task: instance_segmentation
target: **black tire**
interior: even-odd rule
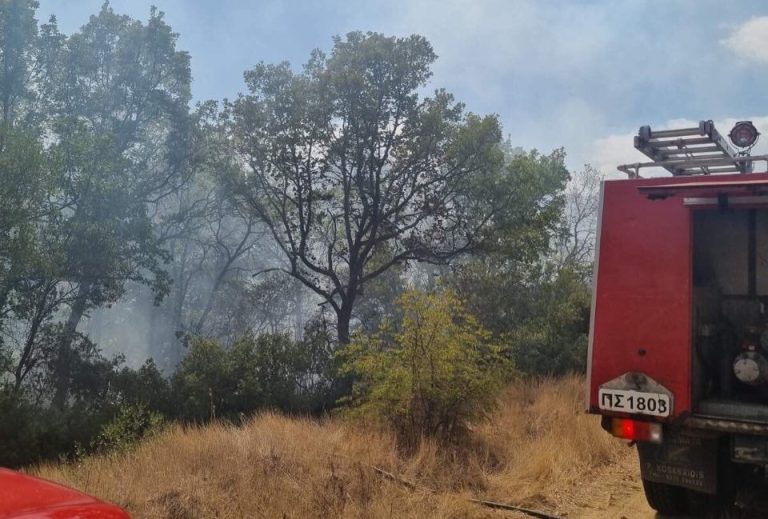
[[[688,515],[695,517],[730,517],[729,513],[733,510],[735,498],[735,492],[733,474],[729,460],[721,460],[718,478],[718,485],[717,494],[709,494],[687,489],[686,491],[687,511]]]
[[[680,515],[685,514],[688,510],[688,501],[685,489],[677,486],[654,482],[643,479],[642,481],[647,501],[651,508],[662,514],[669,515]]]
[[[690,490],[686,490],[687,506],[687,512],[689,516],[696,517],[719,517],[725,508],[724,498],[720,495],[713,495]]]

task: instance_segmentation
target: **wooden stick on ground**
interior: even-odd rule
[[[407,487],[412,490],[416,490],[418,489],[417,485],[394,474],[386,471],[376,466],[365,464],[373,470],[386,478],[399,483]],[[424,489],[433,492],[431,489]]]
[[[470,502],[491,508],[505,510],[516,511],[540,519],[562,519],[562,518],[540,511],[509,504],[479,499],[469,499]],[[423,490],[434,494],[436,490],[426,487],[420,486],[399,476],[374,465],[364,464],[387,479],[397,482],[412,490]]]
[[[516,511],[541,519],[562,519],[558,516],[551,515],[545,512],[525,508],[509,504],[477,499],[470,499],[471,502],[491,508]]]

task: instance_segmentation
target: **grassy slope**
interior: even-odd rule
[[[386,432],[369,430],[336,419],[319,421],[295,419],[269,413],[259,415],[240,427],[214,425],[203,428],[184,428],[177,425],[126,454],[89,458],[78,464],[40,467],[37,475],[73,486],[123,506],[136,518],[341,517],[488,517],[497,514],[466,501],[468,497],[477,496],[555,511],[578,511],[590,486],[590,474],[626,470],[631,452],[600,429],[597,418],[583,414],[583,379],[574,377],[556,381],[520,382],[508,388],[490,422],[475,427],[470,446],[448,452],[427,441],[416,454],[406,457],[398,454],[393,437]],[[418,485],[415,490],[376,474],[372,464]]]

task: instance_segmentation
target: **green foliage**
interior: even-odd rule
[[[558,271],[553,278],[545,277],[532,286],[530,293],[532,306],[528,310],[529,316],[519,326],[512,329],[507,336],[513,359],[520,370],[527,373],[547,376],[562,375],[571,372],[584,372],[586,365],[589,321],[590,313],[591,291],[578,272],[565,268]]]
[[[340,369],[341,363],[336,353],[339,347],[333,324],[327,311],[322,311],[307,323],[301,344],[309,360],[307,375],[302,377],[300,385],[306,410],[316,414],[325,412],[337,406],[337,402],[343,397],[349,395],[351,388],[351,382],[349,378],[342,375]]]
[[[143,406],[159,412],[164,415],[171,415],[174,411],[172,403],[171,389],[169,381],[161,373],[152,359],[148,359],[137,371],[126,367],[115,373],[111,380],[111,389],[114,393],[117,404],[123,406]]]
[[[191,420],[203,421],[216,417],[221,411],[230,388],[226,385],[229,381],[228,366],[226,360],[226,351],[216,340],[197,338],[191,341],[189,352],[179,365],[173,380],[173,390],[179,400],[181,415]]]
[[[154,428],[163,412],[173,407],[169,399],[168,385],[150,361],[137,371],[120,367],[120,359],[105,359],[90,341],[80,337],[75,343],[74,355],[70,358],[72,378],[71,397],[66,407],[60,409],[49,405],[45,395],[50,395],[52,382],[46,375],[47,371],[36,373],[23,386],[16,388],[11,385],[0,386],[0,414],[4,418],[0,425],[0,465],[17,467],[57,458],[66,458],[97,449],[106,450],[125,446]]]
[[[581,369],[588,301],[585,283],[592,205],[578,205],[569,225],[562,221],[567,174],[562,149],[547,155],[516,150],[502,141],[498,117],[473,115],[443,89],[423,98],[436,56],[427,39],[417,35],[401,38],[358,32],[335,38],[331,52],[314,51],[304,69],[260,64],[245,73],[248,92],[232,103],[205,102],[190,112],[190,56],[177,48],[177,36],[154,7],[144,22],[116,13],[108,2],[72,35],[61,34],[54,20],[38,25],[35,0],[0,0],[0,416],[0,464],[19,465],[87,449],[123,449],[156,427],[161,415],[186,421],[235,419],[263,408],[320,413],[353,391],[361,412],[379,416],[395,426],[410,446],[423,434],[453,439],[490,408],[496,391],[510,373],[510,356],[525,372],[549,374]],[[117,302],[131,307],[119,317],[130,326],[165,297],[166,303],[148,318],[163,371],[178,368],[169,381],[151,360],[137,370],[124,367],[122,358],[106,358],[86,332],[106,328],[118,343],[120,334],[98,319],[101,310]],[[460,295],[404,293],[415,261],[444,266],[461,259],[448,283]],[[306,306],[324,300],[322,314],[307,325],[303,341],[279,333],[291,327],[300,338]],[[589,174],[568,200],[587,200],[597,177]],[[354,326],[364,333],[339,357],[337,346],[348,342]],[[559,235],[560,262],[553,261],[548,248]],[[275,264],[272,248],[287,261]]]
[[[528,263],[535,261],[547,252],[553,235],[559,231],[565,201],[563,192],[570,177],[565,165],[565,152],[557,149],[547,156],[534,150],[529,152],[518,151],[507,154],[505,167],[492,176],[476,176],[466,188],[474,200],[485,201],[495,208],[491,222],[485,229],[482,251],[487,254],[493,254],[503,257],[505,261]]]
[[[489,258],[461,265],[447,281],[466,299],[469,310],[492,332],[499,342],[505,344],[518,369],[524,373],[552,375],[583,371],[585,367],[591,293],[588,283],[579,272],[566,267],[510,264]]]
[[[78,385],[74,389],[75,397],[65,409],[59,409],[45,405],[35,393],[34,387],[15,390],[11,387],[0,388],[0,413],[3,417],[0,427],[0,437],[2,444],[0,451],[0,466],[18,467],[57,458],[75,456],[85,448],[87,452],[96,449],[104,450],[127,445],[152,428],[157,422],[160,413],[140,405],[121,405],[120,401],[134,400],[130,395],[117,393],[106,388],[115,372],[97,369],[90,377],[91,386],[85,387],[86,377],[77,376]]]
[[[4,417],[0,423],[0,437],[2,444],[0,451],[0,465],[7,467],[17,467],[21,465],[59,455],[63,450],[63,445],[55,440],[54,435],[39,416],[34,407],[5,386],[0,392],[0,416]]]
[[[479,183],[473,187],[489,197],[507,197],[510,203],[497,214],[484,242],[484,252],[456,266],[446,280],[467,303],[467,307],[507,350],[519,370],[526,373],[554,375],[583,370],[585,366],[590,298],[588,275],[590,255],[589,228],[593,210],[596,183],[591,168],[584,174],[589,181],[574,185],[564,164],[565,153],[559,149],[549,155],[513,149],[506,143],[507,165],[502,175],[492,184]]]
[[[5,321],[13,316],[23,319],[32,319],[36,310],[34,302],[41,285],[37,280],[55,268],[56,250],[51,250],[48,237],[41,231],[40,222],[52,217],[49,201],[54,189],[53,180],[45,168],[43,148],[32,132],[0,127],[0,331],[4,328]],[[0,333],[0,345],[4,341]]]
[[[471,422],[481,419],[494,405],[498,392],[511,375],[511,364],[498,345],[494,344],[490,334],[464,308],[453,292],[427,293],[408,291],[400,299],[403,315],[399,330],[393,334],[386,328],[376,335],[369,337],[360,335],[341,353],[345,361],[344,370],[356,376],[353,400],[360,414],[380,419],[393,426],[406,446],[414,447],[423,435],[456,441]]]
[[[190,81],[189,56],[175,49],[176,36],[154,9],[146,24],[115,13],[107,3],[78,32],[63,40],[47,73],[56,84],[50,95],[53,104],[49,121],[55,137],[50,153],[50,166],[60,180],[59,202],[69,208],[56,233],[66,240],[68,279],[78,284],[77,302],[86,308],[112,302],[121,296],[128,281],[148,283],[161,295],[167,291],[168,279],[162,267],[165,256],[153,232],[148,210],[152,199],[163,194],[179,179],[178,164],[170,159],[184,153],[186,149],[177,137],[181,126],[185,125]]]
[[[360,295],[354,313],[354,317],[359,323],[362,330],[366,333],[374,333],[383,325],[386,320],[399,320],[400,312],[397,303],[398,299],[407,289],[405,274],[407,270],[405,265],[398,265],[390,268],[377,277],[369,281]],[[390,254],[380,252],[375,259],[374,265],[383,264],[390,259]]]
[[[164,423],[163,416],[141,404],[128,406],[121,407],[114,418],[102,426],[98,435],[92,445],[93,449],[100,452],[123,451],[128,449],[141,440],[158,432]]]
[[[500,124],[495,116],[480,116],[465,112],[464,106],[444,90],[436,90],[434,96],[421,99],[420,92],[426,85],[436,57],[427,39],[417,35],[397,39],[376,33],[353,32],[335,39],[330,55],[315,50],[301,72],[294,72],[288,63],[273,65],[260,64],[244,74],[249,92],[231,105],[232,134],[242,162],[249,168],[230,180],[230,189],[251,212],[263,220],[287,260],[286,271],[319,295],[336,313],[339,342],[349,343],[350,325],[358,296],[372,280],[394,267],[416,260],[444,262],[476,247],[494,208],[490,202],[502,202],[497,198],[468,197],[467,188],[474,178],[493,178],[502,163]]]
[[[214,418],[236,419],[243,414],[249,414],[259,409],[280,409],[288,411],[308,411],[332,405],[328,400],[329,386],[331,352],[317,334],[312,333],[302,342],[291,341],[286,334],[247,334],[235,341],[231,348],[226,349],[216,340],[196,338],[191,341],[190,351],[179,366],[173,378],[173,394],[179,405],[178,414],[183,420],[204,421]]]
[[[17,120],[29,115],[28,106],[34,95],[30,90],[29,85],[31,71],[28,66],[33,54],[37,35],[37,23],[34,17],[38,2],[31,0],[7,0],[0,3],[0,125],[6,128]]]
[[[54,404],[62,410],[73,396],[76,360],[84,355],[79,349],[78,325],[89,310],[115,302],[124,295],[128,283],[150,285],[158,299],[165,295],[171,282],[163,266],[168,257],[156,235],[150,211],[153,204],[182,181],[189,151],[187,140],[190,73],[188,55],[175,49],[176,36],[154,8],[146,24],[114,12],[108,3],[72,36],[60,35],[54,19],[39,28],[34,17],[37,1],[13,0],[0,4],[0,209],[0,331],[17,355],[0,354],[15,365],[5,366],[14,379],[15,391],[45,368],[50,379],[55,379]]]
[[[229,374],[234,390],[231,396],[230,407],[232,411],[243,412],[251,412],[255,407],[278,408],[289,409],[299,402],[298,388],[299,377],[306,371],[308,360],[305,351],[300,343],[293,342],[285,334],[263,334],[256,337],[249,334],[237,340],[228,353]]]

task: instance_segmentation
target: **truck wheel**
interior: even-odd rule
[[[685,489],[676,486],[650,481],[643,479],[642,481],[647,501],[651,507],[661,514],[678,515],[685,513],[688,509],[688,502]]]
[[[718,483],[717,494],[709,494],[688,489],[686,490],[687,512],[690,515],[696,517],[704,516],[711,517],[720,517],[722,514],[730,518],[729,511],[733,509],[735,498],[734,476],[730,462],[726,460],[719,463],[720,467],[718,477]]]
[[[695,517],[712,516],[719,516],[724,507],[724,500],[722,496],[718,495],[712,495],[687,489],[686,494],[687,507],[686,511],[688,515]]]

